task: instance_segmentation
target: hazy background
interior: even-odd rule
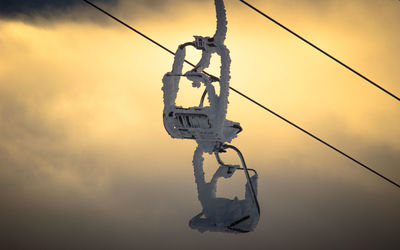
[[[261,218],[255,231],[244,236],[219,233],[200,233],[187,227],[189,220],[202,210],[196,192],[191,162],[196,142],[170,139],[162,124],[162,75],[172,68],[173,57],[83,2],[77,1],[1,1],[0,8],[0,248],[51,249],[244,249],[397,249],[400,242],[400,190],[377,177],[232,92],[228,112],[229,119],[240,122],[244,130],[233,142],[244,154],[248,165],[259,172],[259,199],[261,207]],[[232,64],[231,85],[394,180],[400,183],[400,106],[398,102],[303,43],[236,0],[226,0],[228,23],[227,45],[231,52]],[[323,1],[303,0],[255,1],[251,3],[399,96],[400,92],[399,59],[400,2],[395,0],[379,0]],[[192,40],[192,35],[213,35],[215,31],[215,13],[213,1],[186,1],[182,0],[154,1],[99,1],[95,2],[170,49],[175,50],[179,44]],[[221,183],[219,196],[243,195],[244,180],[239,176],[230,182]],[[181,102],[187,104],[202,93],[183,88],[187,95],[179,96]],[[205,167],[209,178],[217,166],[210,156]],[[198,55],[189,53],[195,63]],[[216,65],[210,72],[218,73]]]

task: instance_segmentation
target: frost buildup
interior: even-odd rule
[[[250,182],[246,183],[245,199],[240,200],[236,197],[232,199],[217,197],[216,196],[218,178],[230,178],[234,171],[240,166],[228,166],[233,168],[233,170],[230,174],[227,166],[221,165],[208,183],[205,180],[203,165],[204,158],[203,157],[204,152],[202,147],[199,145],[196,149],[194,154],[193,161],[195,180],[198,192],[198,198],[202,206],[202,212],[197,215],[190,220],[189,225],[192,229],[196,229],[201,232],[209,231],[214,232],[241,233],[253,231],[257,225],[259,220],[259,212],[254,204],[254,198],[250,186]],[[254,188],[255,194],[257,196],[257,185],[258,175],[253,175],[251,178],[251,182]]]
[[[203,208],[201,213],[194,217],[189,224],[189,226],[202,232],[207,231],[234,232],[248,232],[253,230],[258,223],[259,215],[259,208],[257,198],[257,173],[250,177],[242,155],[235,147],[224,144],[235,138],[242,129],[239,123],[227,120],[226,119],[229,92],[230,68],[231,61],[228,48],[224,44],[227,31],[227,23],[225,7],[222,0],[215,0],[217,23],[217,30],[213,37],[194,36],[194,41],[181,44],[176,51],[172,71],[165,74],[163,78],[163,95],[164,103],[163,120],[166,130],[173,138],[188,139],[195,139],[198,145],[193,156],[194,173],[198,191],[198,198]],[[217,182],[219,178],[230,178],[240,165],[225,165],[217,155],[228,147],[236,149],[244,167],[239,168],[244,171],[247,179],[245,200],[220,198],[216,197]],[[186,108],[177,105],[176,100],[179,90],[180,78],[186,77],[196,89],[204,85],[205,91],[198,106]],[[203,167],[203,153],[214,153],[220,166],[209,183],[205,182]],[[200,61],[190,70],[184,73],[182,72],[187,46],[192,46],[202,53]],[[211,58],[215,54],[219,56],[221,61],[220,73],[218,78],[203,72],[209,67]],[[207,96],[210,106],[203,106],[205,96]],[[219,84],[219,94],[215,89],[214,84]]]
[[[226,11],[222,0],[215,0],[217,16],[217,30],[213,37],[194,36],[195,40],[180,45],[177,50],[175,56],[172,71],[165,74],[163,79],[164,105],[163,119],[165,128],[173,138],[190,139],[194,139],[210,154],[217,146],[230,141],[242,130],[239,123],[226,120],[229,91],[230,69],[231,61],[228,48],[224,45],[227,29]],[[176,100],[179,89],[179,85],[181,77],[185,77],[192,82],[193,87],[205,86],[206,91],[210,105],[203,108],[203,99],[199,106],[186,108],[177,105]],[[194,68],[187,72],[183,73],[182,70],[185,58],[187,46],[192,46],[203,52],[200,60]],[[211,56],[217,54],[221,60],[220,74],[219,79],[202,72],[209,67]],[[220,87],[219,93],[216,93],[214,85],[219,83]]]

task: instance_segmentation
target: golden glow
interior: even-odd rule
[[[167,164],[169,169],[180,170],[183,163],[189,166],[194,147],[194,142],[171,140],[164,130],[162,123],[162,100],[161,81],[163,74],[170,70],[173,58],[167,53],[118,24],[107,25],[73,22],[60,22],[51,26],[33,25],[15,21],[1,21],[0,56],[0,93],[3,98],[0,102],[0,108],[4,114],[13,114],[15,119],[1,125],[7,128],[0,135],[2,149],[6,148],[16,157],[38,157],[35,153],[19,155],[26,147],[46,151],[49,146],[58,154],[75,154],[82,150],[95,152],[90,161],[96,166],[96,157],[110,156],[130,163],[123,166],[139,165],[135,173],[145,174],[150,159],[156,171],[168,171],[164,168]],[[398,102],[387,96],[284,31],[239,4],[228,6],[229,32],[226,43],[231,52],[232,64],[232,85],[270,108],[359,158],[365,157],[369,147],[382,143],[396,151],[400,150],[400,110]],[[399,95],[398,50],[399,38],[391,31],[400,29],[400,23],[391,23],[396,29],[383,30],[380,26],[398,12],[390,7],[380,9],[387,16],[375,21],[367,17],[376,6],[367,4],[359,6],[346,5],[340,14],[336,9],[323,16],[307,2],[303,2],[297,10],[302,15],[292,16],[294,9],[277,3],[269,5],[260,1],[257,5],[262,9],[270,9],[272,15],[336,56]],[[235,141],[259,168],[280,170],[273,165],[281,161],[290,162],[293,156],[299,160],[299,165],[314,170],[321,167],[306,158],[321,154],[317,159],[323,162],[324,158],[347,165],[336,155],[276,118],[231,92],[228,118],[242,124],[245,130]],[[192,35],[212,35],[216,29],[212,4],[187,3],[180,7],[160,13],[150,12],[148,17],[140,19],[128,19],[132,25],[173,50],[181,43],[192,40]],[[52,167],[56,162],[43,156],[44,166],[53,173],[69,180],[71,174],[66,168],[59,172]],[[183,94],[181,102],[192,102],[194,97]],[[196,53],[189,52],[190,61],[196,62]],[[39,132],[30,134],[30,126],[36,126]],[[43,136],[54,137],[51,146]],[[214,67],[210,72],[218,75],[218,68]],[[392,172],[395,178],[400,178],[399,173]],[[22,140],[17,144],[13,135]],[[158,157],[151,157],[151,151]],[[358,13],[351,16],[347,13]]]

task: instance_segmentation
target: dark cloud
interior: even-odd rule
[[[100,15],[95,11],[90,11],[91,7],[86,4],[83,0],[4,0],[0,2],[0,19],[20,20],[26,22],[35,22],[39,20],[85,20],[97,22],[104,20],[104,18],[96,18]],[[112,13],[116,15],[121,15],[125,17],[143,17],[144,13],[155,11],[161,11],[165,10],[167,6],[172,7],[184,3],[184,0],[136,0],[132,1],[120,0],[91,0],[91,2],[106,10],[112,10]],[[191,2],[206,2],[206,0],[195,0]]]
[[[0,3],[0,16],[3,18],[31,18],[36,15],[52,16],[57,13],[74,8],[80,5],[84,4],[83,1],[75,0],[16,0],[2,0]],[[109,4],[114,4],[118,1],[114,0],[93,0],[94,3]]]
[[[310,167],[307,162],[284,157],[278,160],[261,162],[254,166],[260,174],[259,197],[262,210],[262,217],[254,233],[240,237],[231,237],[229,241],[223,241],[227,236],[223,234],[201,234],[188,228],[188,220],[199,212],[200,207],[198,203],[192,168],[189,155],[183,162],[174,160],[182,157],[182,152],[173,152],[165,162],[156,163],[149,158],[163,158],[161,146],[153,146],[152,156],[128,156],[124,159],[114,154],[110,148],[105,151],[96,144],[86,148],[64,144],[68,136],[56,131],[60,130],[38,112],[46,106],[46,102],[37,102],[34,107],[7,92],[0,100],[0,129],[0,197],[3,204],[0,208],[0,247],[6,249],[191,249],[242,249],[246,247],[253,249],[325,249],[373,249],[378,249],[384,241],[386,249],[397,249],[400,219],[397,215],[400,202],[397,190],[349,162],[338,157],[333,161],[313,160]],[[395,166],[398,161],[398,151],[389,145],[372,141],[361,148],[360,156],[371,156],[370,162],[383,160],[382,165]],[[357,144],[362,138],[341,135],[350,148]],[[178,165],[179,173],[172,171],[158,173],[157,169],[169,168],[174,164]],[[266,165],[279,166],[280,171],[274,174]],[[370,188],[359,182],[359,176],[371,183]],[[334,169],[345,173],[330,176]],[[147,164],[138,164],[141,158],[147,158]],[[120,145],[118,150],[125,151],[124,146]],[[139,169],[147,169],[146,173],[140,173]]]
[[[38,112],[49,103],[36,101],[33,107],[24,99],[3,90],[0,100],[0,195],[3,204],[0,208],[0,248],[9,249],[214,249],[315,249],[378,249],[384,241],[386,249],[397,249],[400,219],[397,215],[400,204],[398,193],[393,187],[338,156],[332,161],[314,160],[310,163],[285,157],[278,160],[259,162],[253,166],[260,173],[259,198],[263,214],[256,231],[246,236],[231,237],[229,241],[223,241],[229,236],[222,234],[201,234],[188,228],[188,220],[199,212],[200,207],[198,203],[192,168],[189,155],[182,163],[175,160],[182,157],[181,152],[173,152],[165,162],[156,163],[149,158],[163,158],[161,146],[153,146],[152,156],[128,156],[124,159],[114,154],[110,148],[105,151],[96,144],[83,148],[65,144],[67,137]],[[388,167],[395,166],[399,159],[399,152],[388,144],[371,141],[360,148],[360,158],[372,163],[379,162]],[[352,148],[364,139],[349,135],[340,135],[347,147]],[[179,173],[172,171],[158,173],[155,169],[169,168],[174,164],[178,165]],[[279,172],[273,173],[266,165],[278,166]],[[360,183],[360,179],[369,181],[370,187]],[[141,158],[147,158],[147,164],[138,164]],[[346,174],[332,175],[334,169]],[[147,169],[146,173],[140,173],[139,168]],[[125,151],[124,146],[120,145],[118,150]]]
[[[33,1],[15,0],[4,0],[0,2],[0,11],[2,15],[7,16],[12,16],[16,15],[21,14],[31,15],[44,10],[60,9],[64,9],[73,5],[77,2],[68,0],[62,1],[40,0]]]

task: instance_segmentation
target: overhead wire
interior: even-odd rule
[[[399,188],[400,188],[400,185],[388,178],[359,161],[328,143],[292,122],[275,112],[246,95],[240,91],[230,86],[229,88],[236,93],[250,101],[265,110],[284,121],[292,126],[296,128],[320,142],[339,153],[347,158],[351,160],[372,173],[378,176]],[[175,53],[159,43],[144,34],[126,23],[87,0],[82,0],[85,2],[115,20],[131,30],[135,32],[148,40],[159,47],[175,56]],[[218,78],[204,71],[202,71],[206,74],[218,80]],[[195,65],[185,59],[185,62],[194,67]]]
[[[390,96],[394,98],[398,101],[400,101],[400,98],[394,94],[384,88],[375,82],[371,80],[351,67],[339,60],[320,48],[304,38],[285,26],[280,23],[257,8],[247,2],[243,0],[238,0],[250,8],[271,21],[287,31],[298,38],[314,48],[315,49],[327,56],[344,67],[360,77],[379,89]]]

